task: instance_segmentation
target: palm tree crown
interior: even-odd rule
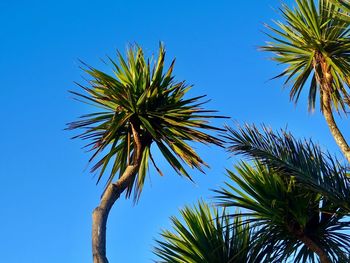
[[[286,76],[285,84],[291,83],[290,99],[297,102],[300,94],[302,90],[305,86],[309,86],[308,104],[311,111],[315,108],[316,97],[318,93],[321,97],[326,93],[330,94],[333,106],[338,110],[344,111],[349,98],[348,90],[350,70],[350,40],[349,27],[350,23],[340,18],[341,9],[331,1],[327,0],[318,0],[318,7],[313,0],[296,0],[297,6],[293,9],[284,4],[281,10],[285,22],[275,21],[276,27],[266,26],[273,34],[266,34],[272,39],[261,49],[265,51],[271,51],[277,55],[272,58],[279,63],[289,65],[278,77]],[[325,85],[324,81],[330,81],[330,86]],[[321,102],[321,111],[324,105]]]
[[[200,101],[204,96],[187,99],[183,97],[192,88],[183,82],[175,82],[173,74],[174,60],[166,71],[164,66],[165,52],[164,46],[160,45],[158,60],[152,67],[150,60],[146,60],[142,48],[137,46],[128,48],[126,60],[118,51],[118,62],[109,59],[114,68],[114,77],[92,67],[85,65],[85,70],[91,77],[87,86],[80,85],[87,93],[72,92],[85,102],[93,104],[100,111],[82,116],[80,120],[69,123],[68,129],[84,129],[84,132],[74,137],[90,141],[87,145],[94,152],[90,160],[92,161],[109,147],[108,151],[93,165],[92,172],[100,169],[98,180],[99,181],[110,163],[110,172],[107,184],[111,183],[115,175],[119,172],[119,178],[129,165],[136,162],[135,158],[139,155],[140,159],[137,175],[132,178],[127,187],[127,198],[134,188],[136,200],[141,193],[150,159],[159,173],[163,174],[157,167],[152,157],[150,144],[155,143],[167,161],[175,170],[179,174],[191,178],[184,168],[180,161],[183,161],[192,168],[196,168],[200,170],[205,163],[186,141],[194,141],[203,143],[221,145],[220,139],[206,133],[206,130],[218,131],[222,129],[208,125],[208,118],[220,118],[210,114],[216,111],[202,110],[201,106],[207,101]]]
[[[277,28],[267,26],[273,33],[268,35],[273,40],[261,49],[272,52],[276,55],[272,58],[282,64],[288,65],[286,69],[276,77],[286,76],[285,84],[291,84],[290,99],[297,102],[302,91],[305,86],[309,86],[308,105],[310,110],[314,110],[316,101],[317,94],[319,94],[321,111],[335,140],[345,157],[350,163],[350,147],[336,124],[333,114],[333,110],[347,114],[346,110],[350,103],[348,91],[349,84],[350,64],[350,36],[349,32],[350,19],[344,19],[345,15],[340,6],[336,3],[330,0],[318,0],[318,8],[313,0],[296,0],[297,6],[292,9],[285,5],[280,9],[286,22],[276,22]]]

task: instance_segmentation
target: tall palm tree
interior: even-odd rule
[[[203,172],[202,167],[207,165],[186,141],[191,141],[207,144],[221,145],[221,140],[206,132],[222,130],[208,124],[208,118],[220,118],[212,113],[216,111],[205,110],[200,107],[207,101],[200,101],[204,96],[189,98],[184,97],[191,87],[182,82],[176,82],[172,74],[174,66],[174,60],[165,72],[164,66],[165,50],[161,44],[158,57],[154,64],[145,58],[141,47],[135,46],[128,49],[126,59],[118,51],[118,61],[109,60],[113,66],[113,76],[92,67],[85,65],[85,72],[90,76],[87,85],[79,85],[86,93],[72,92],[78,99],[93,105],[98,111],[84,115],[78,120],[68,124],[68,129],[83,129],[83,132],[74,137],[89,141],[86,146],[93,152],[90,162],[96,161],[92,167],[92,173],[100,169],[97,183],[108,170],[109,175],[106,181],[106,187],[101,198],[99,206],[93,211],[92,244],[94,263],[104,263],[108,262],[106,255],[106,225],[109,212],[116,200],[125,192],[128,199],[134,192],[134,200],[137,201],[141,194],[150,160],[158,172],[162,174],[151,155],[151,145],[155,144],[167,161],[177,173],[191,179],[181,162],[186,163],[189,167],[198,169]],[[102,155],[100,159],[95,159]]]
[[[350,44],[350,21],[343,20],[342,9],[330,0],[318,0],[318,7],[313,0],[296,0],[297,7],[291,8],[284,4],[281,10],[285,22],[275,21],[276,27],[266,26],[272,32],[267,34],[271,40],[267,45],[262,47],[263,51],[273,52],[275,55],[273,59],[282,64],[286,64],[287,68],[280,74],[275,77],[286,77],[285,84],[291,84],[290,99],[297,102],[304,87],[309,87],[308,100],[308,106],[310,111],[315,110],[316,98],[318,94],[320,98],[320,108],[326,120],[332,135],[346,158],[350,163],[350,148],[339,129],[334,119],[333,113],[333,109],[339,113],[347,113],[346,109],[349,105],[349,96],[348,89],[350,81],[350,54],[349,50]]]
[[[248,224],[242,224],[242,220],[239,216],[233,219],[228,216],[225,211],[219,213],[218,209],[211,209],[207,204],[200,202],[197,207],[187,207],[181,210],[181,219],[172,216],[171,220],[175,231],[164,230],[162,233],[162,239],[158,240],[154,252],[161,260],[156,262],[177,263],[234,263],[251,262],[249,252],[249,248],[251,241],[251,234]]]
[[[345,231],[350,229],[350,224],[347,217],[350,213],[347,205],[349,200],[350,192],[350,181],[346,176],[344,169],[340,167],[336,159],[328,154],[323,154],[319,147],[308,141],[298,141],[289,133],[276,134],[266,128],[261,132],[254,126],[247,125],[236,130],[230,128],[227,136],[230,152],[247,156],[254,161],[250,164],[243,162],[235,167],[237,172],[228,171],[231,182],[226,183],[226,187],[216,191],[221,205],[238,207],[246,211],[245,215],[251,227],[256,228],[253,237],[253,248],[261,254],[266,262],[283,262],[292,257],[294,262],[315,262],[317,256],[322,263],[331,262],[350,262],[350,236]],[[322,187],[316,183],[324,181],[327,185]]]

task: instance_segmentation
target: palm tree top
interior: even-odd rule
[[[336,110],[345,112],[345,108],[349,101],[348,87],[350,82],[350,59],[349,55],[350,39],[349,28],[350,22],[342,19],[342,11],[339,6],[329,0],[318,0],[318,5],[316,5],[314,0],[296,0],[296,5],[293,9],[285,4],[280,9],[284,21],[274,21],[275,27],[266,25],[270,32],[267,34],[271,40],[264,46],[260,48],[264,51],[273,52],[275,55],[272,59],[282,64],[288,65],[286,69],[276,77],[286,77],[285,84],[291,85],[290,96],[291,100],[297,102],[301,92],[305,86],[309,86],[308,105],[310,110],[314,110],[317,95],[326,92],[330,93],[333,106]],[[322,81],[326,79],[331,81],[331,86],[328,91],[323,88]]]
[[[212,118],[224,118],[213,114],[217,111],[203,109],[202,106],[208,101],[203,101],[204,96],[185,98],[185,94],[192,88],[183,81],[179,82],[174,80],[173,71],[175,60],[173,60],[168,69],[165,69],[165,47],[160,44],[158,57],[154,63],[149,59],[145,58],[142,48],[136,45],[131,45],[128,49],[125,59],[118,50],[118,61],[108,58],[113,67],[113,76],[85,64],[83,69],[90,77],[87,85],[78,84],[86,93],[71,91],[79,100],[93,105],[98,111],[81,116],[79,120],[69,123],[67,130],[82,129],[83,132],[74,137],[89,141],[86,146],[93,154],[89,162],[95,161],[92,167],[91,172],[99,170],[98,182],[106,171],[110,169],[107,185],[111,183],[117,173],[121,176],[127,166],[136,162],[135,158],[139,153],[141,160],[138,172],[127,188],[127,198],[134,188],[135,200],[141,193],[148,168],[150,160],[158,172],[162,174],[152,157],[150,144],[155,143],[164,157],[177,173],[191,179],[181,162],[186,163],[189,167],[198,169],[203,172],[202,167],[207,165],[187,142],[192,141],[207,144],[221,145],[221,140],[206,132],[223,130],[209,124],[208,120]],[[99,155],[103,155],[99,160],[95,160]]]

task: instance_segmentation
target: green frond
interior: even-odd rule
[[[164,230],[161,235],[163,239],[155,241],[157,242],[154,252],[161,260],[156,262],[177,263],[228,263],[255,262],[250,260],[249,253],[249,245],[251,241],[250,230],[248,225],[243,223],[242,219],[239,216],[233,219],[228,216],[224,210],[221,214],[217,209],[211,209],[206,203],[201,202],[195,207],[186,207],[180,211],[182,218],[171,217],[174,231]]]
[[[184,165],[201,170],[205,163],[188,143],[190,141],[221,146],[222,141],[208,132],[217,132],[223,130],[208,124],[210,118],[224,118],[223,116],[213,115],[214,111],[206,110],[201,107],[206,102],[202,100],[203,96],[188,98],[186,96],[191,87],[187,85],[184,81],[176,82],[172,74],[175,60],[170,64],[169,68],[165,69],[165,49],[161,43],[158,56],[154,64],[145,58],[142,48],[136,45],[128,48],[125,58],[120,52],[117,52],[117,60],[110,59],[113,74],[108,74],[90,66],[84,64],[84,71],[90,76],[87,85],[77,84],[83,89],[84,93],[72,91],[78,100],[85,102],[99,108],[99,112],[84,115],[78,120],[68,124],[68,130],[79,129],[84,131],[75,137],[88,141],[86,147],[94,153],[88,162],[94,162],[91,172],[99,171],[98,182],[107,171],[109,171],[107,185],[114,180],[116,174],[122,175],[126,167],[132,163],[135,152],[134,137],[131,126],[136,128],[142,144],[142,158],[137,175],[127,189],[127,198],[134,191],[135,200],[138,199],[143,187],[149,164],[149,159],[151,155],[151,145],[154,141],[165,158],[178,174],[191,178],[185,169]],[[98,156],[103,156],[97,160]]]

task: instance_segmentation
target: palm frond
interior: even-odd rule
[[[231,127],[226,127],[228,131],[226,138],[228,151],[235,154],[241,154],[253,160],[257,160],[268,166],[269,168],[292,178],[296,178],[300,182],[313,191],[321,193],[348,212],[350,212],[350,180],[348,176],[348,168],[343,166],[336,158],[327,152],[323,152],[318,145],[316,145],[310,140],[296,140],[291,133],[284,131],[280,133],[275,133],[264,125],[261,131],[255,126],[247,124],[243,126],[238,126],[236,130]]]
[[[350,13],[350,1],[348,0],[332,0],[332,2],[347,13]]]
[[[180,219],[172,216],[171,220],[175,231],[164,230],[161,235],[163,239],[155,241],[157,242],[154,252],[161,260],[157,262],[178,263],[220,263],[251,262],[249,256],[249,245],[251,241],[249,225],[243,224],[240,216],[233,219],[227,216],[226,212],[219,213],[218,209],[211,209],[206,203],[201,202],[195,207],[186,207],[180,211],[182,218]]]

